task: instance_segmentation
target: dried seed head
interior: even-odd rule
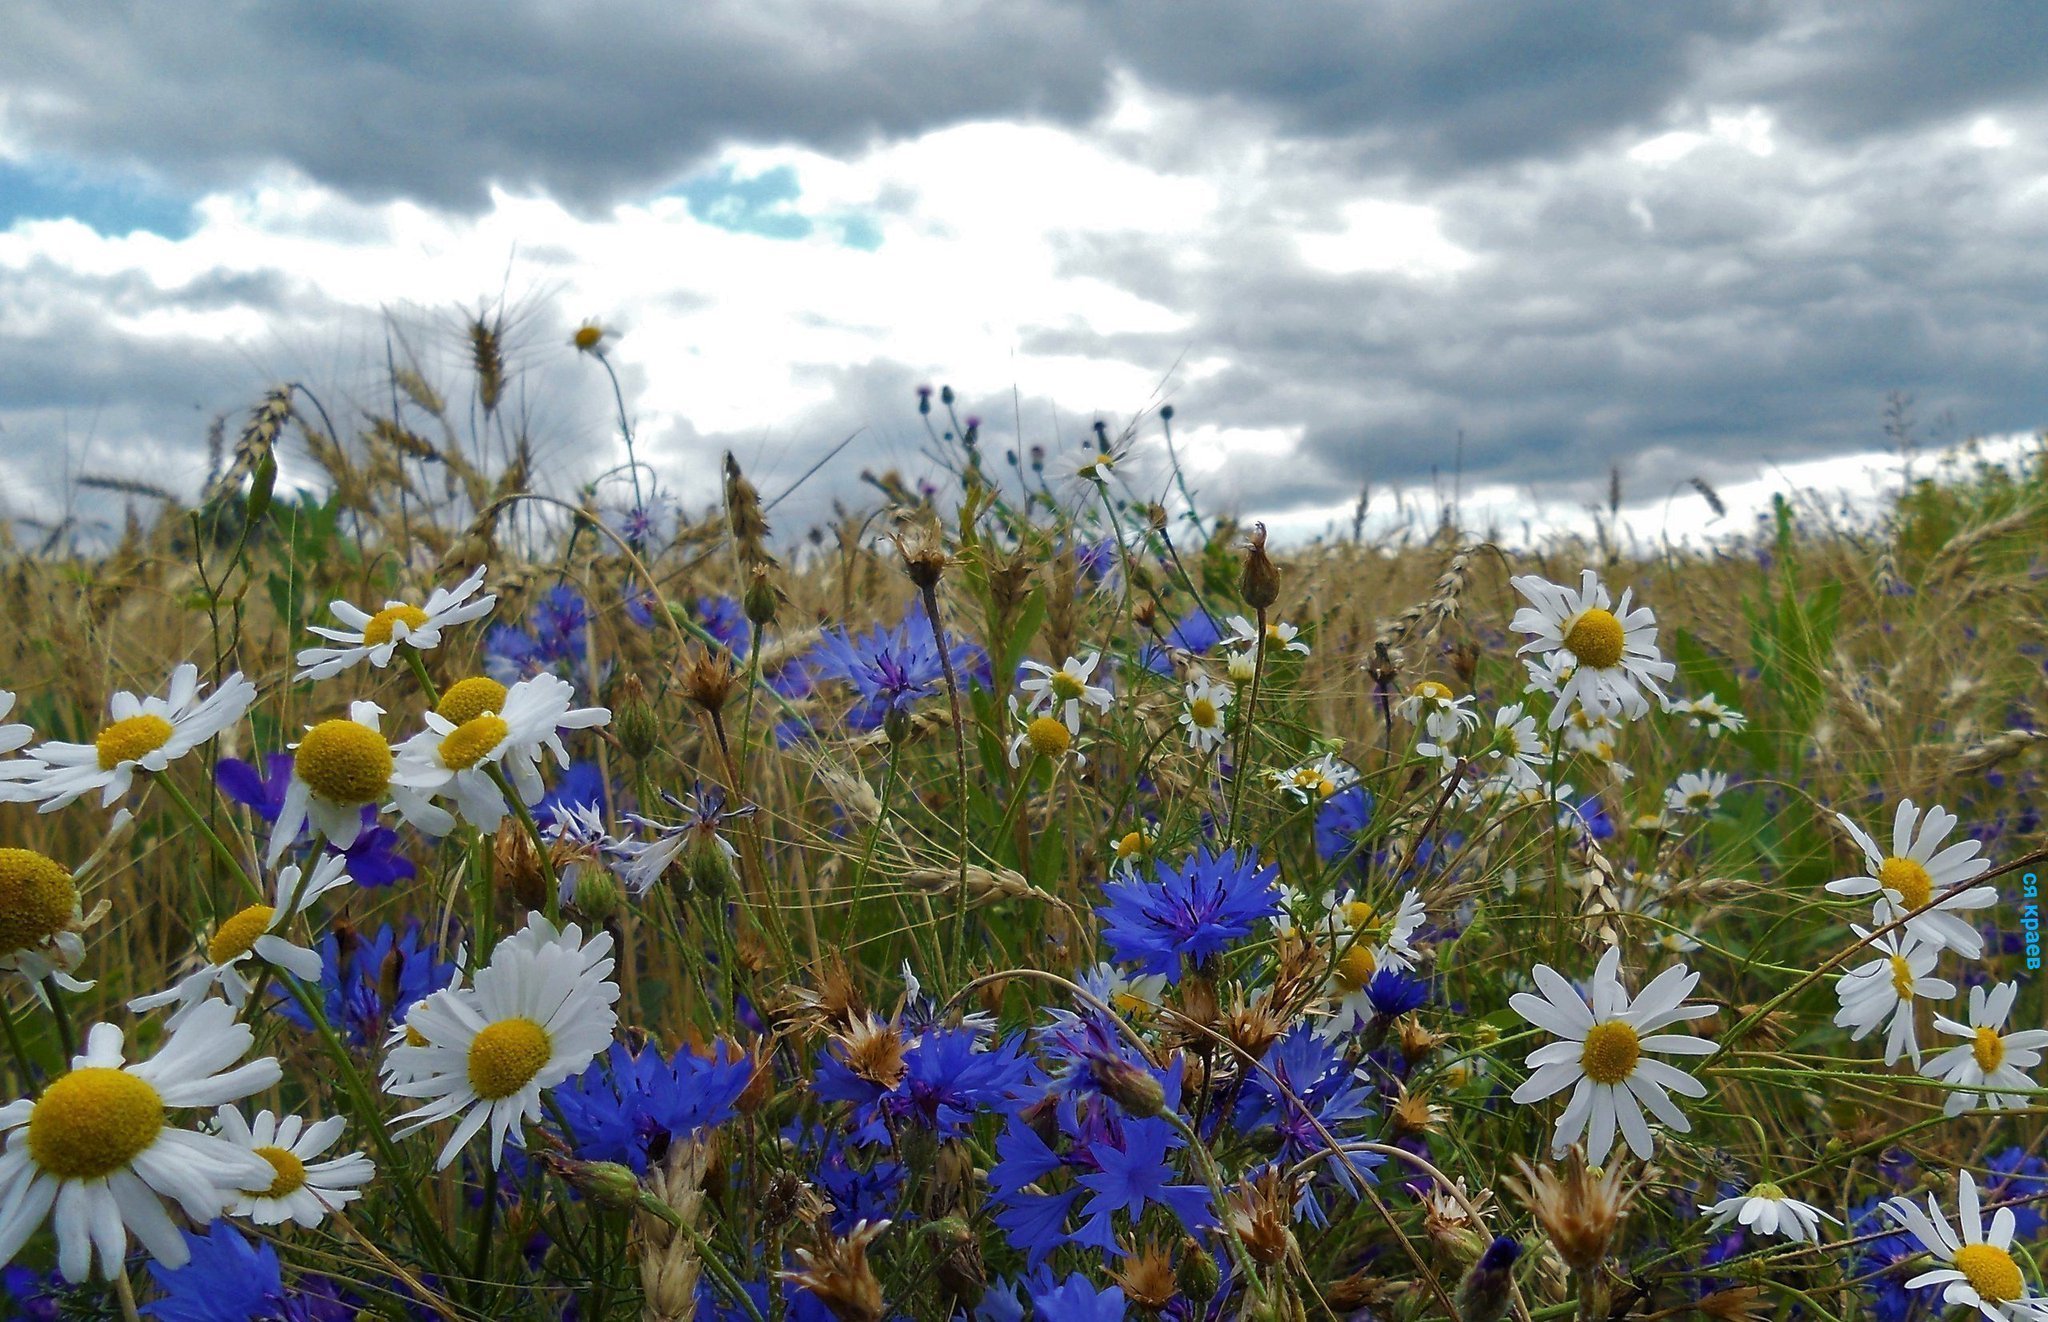
[[[937,530],[926,525],[912,527],[907,534],[892,532],[891,536],[901,556],[905,573],[922,592],[928,593],[936,589],[951,561]]]
[[[857,1076],[885,1090],[893,1089],[903,1078],[908,1043],[897,1025],[869,1013],[857,1019],[833,1039],[845,1064]]]
[[[686,699],[711,714],[718,714],[730,702],[740,683],[729,653],[721,648],[698,651],[682,671],[681,687]]]
[[[1263,523],[1255,523],[1246,543],[1240,586],[1241,598],[1255,610],[1264,611],[1277,601],[1280,588],[1280,571],[1266,553],[1266,531]]]
[[[843,1239],[821,1231],[816,1249],[794,1249],[801,1271],[785,1274],[788,1279],[817,1298],[840,1322],[881,1322],[887,1312],[880,1282],[867,1259],[867,1249],[890,1227],[891,1221],[859,1221]]]
[[[1227,1219],[1228,1230],[1238,1238],[1254,1261],[1263,1266],[1276,1266],[1286,1260],[1295,1243],[1290,1227],[1294,1197],[1293,1185],[1276,1165],[1230,1192]]]
[[[1135,1248],[1126,1241],[1127,1254],[1120,1269],[1110,1272],[1111,1279],[1122,1288],[1129,1303],[1150,1313],[1159,1313],[1171,1303],[1178,1289],[1171,1251],[1164,1245],[1149,1241],[1141,1248]]]
[[[547,883],[536,847],[524,824],[511,816],[501,822],[494,841],[495,874],[499,884],[509,891],[524,912],[543,910],[547,903]]]
[[[1574,1144],[1561,1167],[1535,1167],[1518,1155],[1514,1161],[1523,1178],[1506,1183],[1526,1204],[1565,1263],[1577,1273],[1594,1271],[1604,1260],[1646,1174],[1633,1187],[1624,1188],[1625,1164],[1618,1160],[1597,1175],[1587,1167],[1583,1146]]]

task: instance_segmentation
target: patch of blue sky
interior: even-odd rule
[[[149,180],[133,173],[98,171],[53,159],[0,160],[0,230],[11,229],[19,220],[74,219],[106,236],[123,236],[143,229],[174,240],[187,238],[195,228],[192,199],[176,195]]]
[[[846,247],[867,251],[878,249],[883,238],[879,225],[870,217],[857,212],[838,212],[815,217],[800,210],[801,188],[794,168],[780,165],[756,175],[741,177],[730,163],[688,179],[669,191],[683,200],[696,220],[731,231],[779,240],[799,240],[821,232],[835,237]]]

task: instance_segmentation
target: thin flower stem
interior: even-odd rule
[[[929,628],[933,635],[949,697],[954,736],[956,771],[956,811],[958,826],[958,888],[953,945],[954,974],[965,960],[968,899],[969,803],[964,714],[958,682],[942,620],[935,582],[921,588]]]
[[[209,842],[216,856],[226,863],[239,879],[253,903],[263,903],[263,894],[261,888],[234,852],[168,774],[156,776],[156,783],[162,786],[167,796],[180,811],[202,834]]]
[[[4,997],[0,997],[0,1028],[4,1028],[5,1037],[22,1076],[23,1085],[31,1098],[39,1097],[41,1090],[18,1030],[18,1026],[11,1008]]]
[[[43,986],[57,1031],[63,1054],[63,1058],[67,1063],[75,1056],[77,1047],[75,1034],[70,1016],[61,998],[62,989],[57,983],[54,974],[44,978]]]

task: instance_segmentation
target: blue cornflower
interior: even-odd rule
[[[878,628],[858,636],[841,627],[825,631],[808,659],[817,679],[839,679],[855,688],[859,700],[846,718],[853,729],[871,729],[879,726],[891,710],[904,709],[943,690],[943,667],[927,617],[921,606],[914,606],[894,630]],[[985,681],[988,658],[977,646],[956,639],[951,650],[952,662],[962,685]]]
[[[897,1218],[900,1214],[900,1201],[909,1170],[902,1162],[861,1155],[874,1153],[877,1149],[859,1149],[826,1131],[822,1149],[809,1168],[833,1208],[831,1223],[834,1234],[847,1235],[858,1222]]]
[[[264,822],[274,824],[279,816],[294,766],[293,754],[276,752],[265,759],[265,770],[259,771],[252,763],[235,758],[221,758],[216,767],[215,774],[216,785],[225,797],[250,809]]]
[[[1032,1294],[1032,1304],[1039,1317],[1067,1322],[1123,1322],[1128,1315],[1124,1293],[1119,1285],[1099,1290],[1078,1272],[1071,1275],[1055,1289]]]
[[[1122,1210],[1134,1226],[1149,1203],[1167,1207],[1191,1233],[1199,1233],[1211,1224],[1209,1192],[1205,1185],[1168,1183],[1178,1174],[1166,1158],[1169,1151],[1181,1146],[1183,1142],[1164,1119],[1126,1120],[1122,1124],[1121,1142],[1096,1141],[1087,1150],[1097,1169],[1079,1176],[1077,1182],[1091,1193],[1081,1210],[1088,1219],[1074,1235],[1075,1242],[1117,1252],[1117,1244],[1111,1225],[1111,1214]]]
[[[888,1088],[853,1069],[846,1059],[844,1045],[836,1040],[821,1051],[812,1086],[822,1100],[852,1102],[853,1135],[862,1142],[886,1142],[893,1126],[912,1124],[945,1139],[957,1136],[971,1126],[980,1112],[1005,1110],[1019,1093],[1037,1081],[1037,1065],[1023,1053],[1020,1038],[984,1047],[981,1031],[966,1026],[929,1030],[905,1046],[900,1077]],[[902,1033],[893,1025],[870,1025],[869,1034]]]
[[[1251,933],[1258,922],[1278,912],[1277,867],[1260,868],[1255,854],[1227,850],[1219,857],[1202,848],[1178,869],[1155,863],[1153,881],[1110,882],[1102,888],[1108,903],[1095,910],[1104,920],[1103,934],[1117,960],[1138,965],[1143,972],[1178,979],[1183,959],[1200,963]]]
[[[654,626],[657,597],[643,585],[636,582],[627,584],[621,591],[620,599],[624,613],[631,622],[642,629],[650,629]]]
[[[2048,1197],[2048,1161],[2030,1155],[2021,1147],[2013,1146],[1991,1158],[1988,1164],[1988,1175],[1980,1183],[1980,1197],[1986,1206],[1996,1203],[2009,1204],[2014,1215],[2017,1238],[2030,1240],[2040,1235],[2048,1223],[2041,1201],[2020,1201]]]
[[[374,809],[366,808],[364,812],[365,823],[354,842],[344,850],[334,851],[330,845],[327,852],[341,852],[346,859],[348,874],[358,886],[376,888],[413,878],[417,873],[413,861],[400,851],[401,839],[396,831],[374,823]]]
[[[387,923],[366,937],[351,930],[345,946],[341,935],[330,930],[316,946],[323,962],[320,984],[326,1019],[355,1047],[377,1047],[416,1002],[449,985],[457,972],[454,961],[439,959],[431,943],[422,942],[418,922],[412,920],[400,934]],[[309,1031],[313,1024],[295,1002],[280,999],[276,1011],[293,1023]]]
[[[525,630],[507,624],[493,626],[486,634],[484,648],[485,673],[508,685],[546,671],[573,680],[587,657],[586,640],[589,612],[585,599],[573,588],[561,583],[542,595],[530,609]]]
[[[62,1300],[70,1287],[55,1273],[38,1271],[16,1264],[0,1270],[0,1301],[5,1301],[17,1317],[27,1322],[57,1322],[61,1315]]]
[[[1222,633],[1214,618],[1205,610],[1198,606],[1181,618],[1166,635],[1164,647],[1156,643],[1147,645],[1140,653],[1138,664],[1157,673],[1171,677],[1174,673],[1173,650],[1196,655],[1206,654],[1221,641]]]
[[[1885,1198],[1874,1196],[1850,1210],[1849,1238],[1863,1240],[1847,1275],[1858,1280],[1870,1301],[1872,1315],[1880,1322],[1932,1322],[1943,1310],[1940,1284],[1909,1290],[1904,1283],[1927,1266],[1924,1247],[1879,1210]]]
[[[1260,1070],[1248,1071],[1235,1116],[1239,1129],[1246,1132],[1272,1128],[1281,1143],[1275,1159],[1289,1165],[1329,1148],[1325,1133],[1344,1144],[1373,1113],[1373,1087],[1335,1042],[1299,1027],[1269,1046]],[[1357,1185],[1353,1170],[1366,1171],[1384,1161],[1380,1155],[1345,1148],[1343,1161],[1332,1157],[1318,1165],[1316,1179],[1304,1184],[1295,1210],[1319,1227],[1327,1220],[1314,1189],[1318,1182],[1331,1182],[1356,1197]]]
[[[595,762],[579,761],[571,762],[562,772],[556,784],[532,809],[536,823],[542,826],[550,825],[560,810],[592,806],[602,815],[606,802],[606,787],[602,771]]]
[[[300,1279],[287,1291],[276,1252],[267,1242],[251,1243],[226,1220],[215,1220],[206,1235],[182,1231],[191,1256],[186,1265],[170,1270],[153,1261],[148,1268],[164,1295],[139,1311],[167,1322],[343,1322],[357,1316],[357,1306],[342,1299],[331,1283],[322,1280]]]
[[[701,596],[696,603],[697,614],[706,631],[736,656],[744,657],[750,648],[751,628],[742,603],[732,596]]]
[[[739,1098],[755,1075],[754,1059],[721,1038],[707,1056],[682,1047],[666,1060],[651,1046],[635,1051],[620,1042],[576,1079],[557,1087],[553,1095],[569,1128],[568,1139],[580,1160],[623,1163],[642,1175],[672,1142],[729,1121]]]
[[[1314,820],[1314,844],[1319,858],[1326,864],[1352,853],[1358,848],[1357,835],[1370,824],[1374,806],[1373,796],[1361,785],[1354,784],[1338,790],[1318,805]]]
[[[1418,1008],[1429,1001],[1429,982],[1394,967],[1383,967],[1376,972],[1366,986],[1366,996],[1377,1018],[1392,1019]]]

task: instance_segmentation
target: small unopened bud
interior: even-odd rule
[[[628,673],[621,683],[618,697],[614,704],[615,714],[614,729],[624,750],[637,761],[645,760],[659,745],[662,735],[660,718],[647,698],[644,688],[636,674]]]
[[[523,911],[539,911],[547,905],[547,886],[537,850],[523,823],[508,816],[501,823],[494,840],[494,863],[498,882],[510,892]]]
[[[689,885],[693,891],[715,899],[723,896],[735,878],[736,872],[727,844],[711,831],[694,831],[685,849],[682,860]]]
[[[1119,1058],[1103,1056],[1095,1058],[1091,1064],[1093,1075],[1104,1093],[1136,1118],[1154,1118],[1165,1112],[1165,1094],[1161,1083],[1149,1070]]]
[[[1280,587],[1280,571],[1266,553],[1266,531],[1263,523],[1256,523],[1247,539],[1240,586],[1241,598],[1255,610],[1266,610],[1278,600]]]
[[[615,1211],[631,1209],[639,1204],[642,1192],[639,1178],[631,1168],[615,1162],[561,1161],[554,1164],[557,1171],[584,1197],[598,1206]]]
[[[1522,1251],[1519,1243],[1511,1237],[1500,1236],[1495,1238],[1461,1282],[1454,1298],[1459,1322],[1497,1322],[1506,1313],[1512,1298],[1512,1267]]]
[[[389,1009],[396,1009],[401,989],[401,980],[405,958],[395,942],[382,961],[379,970],[377,989],[380,1003]]]
[[[1159,416],[1164,420],[1169,421],[1175,416],[1175,410],[1172,404],[1168,403],[1161,406],[1159,410]]]
[[[765,566],[756,566],[743,600],[746,617],[756,627],[771,623],[776,619],[782,594],[770,580]]]
[[[950,406],[955,402],[955,395],[953,389],[950,385],[943,385],[940,390],[940,397],[943,404]]]
[[[900,747],[908,741],[913,731],[912,721],[906,708],[898,704],[892,704],[884,714],[883,727],[885,735],[892,746]]]
[[[1156,502],[1146,505],[1145,514],[1148,525],[1154,531],[1163,531],[1168,525],[1168,513],[1162,504]]]
[[[1181,1245],[1181,1257],[1176,1267],[1175,1280],[1179,1292],[1191,1302],[1199,1306],[1205,1305],[1216,1296],[1221,1284],[1220,1270],[1213,1256],[1192,1236],[1183,1238]]]
[[[621,887],[609,869],[602,866],[588,865],[578,868],[571,899],[577,910],[595,923],[602,924],[617,916],[623,906],[624,896]]]

